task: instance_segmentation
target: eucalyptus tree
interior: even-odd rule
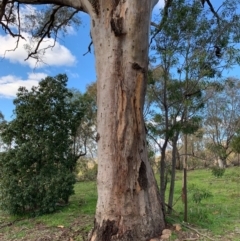
[[[212,97],[207,102],[206,114],[205,118],[204,127],[204,134],[208,141],[206,145],[210,151],[214,154],[220,168],[226,167],[226,162],[228,157],[231,153],[233,151],[231,143],[237,137],[235,137],[240,127],[240,90],[239,92],[240,84],[240,80],[233,78],[229,78],[222,82],[222,90],[220,91],[213,88],[206,93],[210,95],[213,91]]]
[[[165,193],[167,185],[167,178],[169,170],[171,174],[171,181],[168,206],[168,212],[171,212],[173,198],[175,174],[177,154],[178,154],[177,145],[181,134],[193,134],[198,128],[201,121],[199,114],[203,106],[203,100],[200,87],[193,81],[188,81],[189,85],[195,86],[195,88],[191,87],[191,92],[195,93],[186,99],[186,90],[184,82],[174,79],[170,79],[161,74],[154,78],[154,73],[157,69],[153,70],[153,76],[148,87],[147,96],[147,101],[152,105],[152,109],[148,117],[152,120],[147,122],[148,134],[158,147],[158,151],[160,154],[160,187],[161,199],[165,201]],[[166,169],[166,152],[167,150],[172,152],[171,170]],[[186,104],[188,108],[188,120],[185,119],[185,108]]]
[[[223,70],[239,62],[239,52],[235,44],[239,42],[239,17],[232,2],[224,2],[212,17],[211,13],[212,9],[203,8],[201,1],[181,0],[172,1],[167,13],[168,21],[164,24],[160,21],[160,25],[155,25],[156,29],[153,33],[154,41],[151,58],[153,66],[158,66],[153,68],[148,89],[148,96],[147,101],[150,101],[154,107],[152,119],[155,120],[149,126],[149,133],[155,140],[161,151],[161,162],[160,189],[162,200],[165,200],[166,180],[164,176],[165,170],[165,153],[169,142],[172,146],[172,173],[169,199],[168,204],[171,210],[173,198],[177,149],[177,143],[181,134],[185,135],[185,147],[187,147],[187,135],[195,132],[200,125],[200,121],[201,111],[206,100],[203,91],[219,79]],[[187,149],[184,157],[187,158]],[[161,26],[161,32],[157,31]]]
[[[81,92],[75,89],[70,89],[73,95],[70,99],[71,103],[76,106],[76,110],[84,110],[84,116],[75,115],[76,130],[74,136],[72,136],[73,140],[73,152],[78,156],[88,156],[92,158],[96,158],[96,154],[97,150],[96,136],[97,130],[96,131],[97,107],[97,100],[96,96],[97,92],[96,83],[91,83],[93,84],[88,85],[85,93],[81,93]]]
[[[13,21],[20,28],[18,15],[21,4],[48,4],[48,10],[41,20],[39,29],[32,32],[40,41],[49,36],[68,24],[74,14],[79,11],[85,12],[91,16],[91,33],[96,59],[97,85],[97,106],[98,110],[97,121],[98,157],[99,162],[98,169],[98,200],[94,227],[90,237],[90,241],[115,240],[137,240],[144,241],[158,235],[164,227],[164,223],[161,204],[156,183],[147,157],[147,147],[145,137],[145,130],[142,112],[147,81],[149,33],[151,14],[153,8],[158,0],[21,0],[1,0],[0,24],[6,32],[12,36],[21,37],[21,33],[10,28]],[[162,23],[166,23],[169,19],[167,14],[173,0],[166,0]],[[218,15],[212,6],[210,0],[205,1],[218,20]],[[33,49],[29,56],[34,57],[38,49]],[[61,11],[65,8],[69,10],[69,14],[65,15]],[[157,30],[161,32],[161,23]]]
[[[98,0],[94,1],[84,0],[72,1],[66,0],[62,1],[56,0],[47,1],[43,0],[36,1],[30,0],[7,1],[3,0],[1,4],[0,20],[7,33],[14,35],[20,35],[21,33],[14,33],[10,26],[11,21],[22,20],[12,15],[19,13],[21,4],[49,4],[45,19],[37,31],[33,32],[37,38],[41,39],[55,33],[65,22],[61,22],[60,16],[65,16],[59,11],[69,7],[73,14],[77,11],[83,11],[89,14],[91,18],[91,33],[96,58],[97,86],[98,91],[97,95],[98,109],[97,123],[98,157],[99,162],[98,169],[98,198],[94,229],[91,235],[91,240],[145,240],[158,235],[164,227],[164,223],[158,191],[154,176],[147,158],[147,154],[144,123],[142,113],[146,83],[146,76],[148,65],[148,41],[151,12],[157,1],[153,0],[149,1],[143,0],[120,1]],[[30,56],[35,57],[35,50]]]

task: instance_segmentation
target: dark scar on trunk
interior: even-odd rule
[[[132,62],[132,69],[139,71],[142,71],[142,73],[145,73],[145,68],[141,67],[138,63],[134,62],[133,64]]]
[[[94,12],[98,15],[99,15],[99,11],[100,5],[99,4],[99,0],[89,0],[89,1],[93,8]]]
[[[116,37],[118,37],[126,34],[125,32],[124,34],[123,27],[123,17],[114,17],[116,18],[112,18],[110,22],[112,31],[113,31]]]
[[[96,142],[98,142],[100,138],[100,134],[98,133],[97,132],[96,138]]]
[[[116,8],[119,4],[120,2],[120,0],[113,0],[113,3],[115,10]]]
[[[116,221],[112,220],[113,221],[108,220],[104,220],[101,227],[99,227],[100,231],[99,229],[99,235],[102,237],[101,240],[110,241],[112,240],[112,236],[116,235],[118,232],[118,228],[116,224],[115,225]]]
[[[148,182],[147,178],[146,167],[145,163],[142,160],[139,170],[139,175],[138,180],[139,186],[142,188],[140,189],[146,190],[148,186]]]

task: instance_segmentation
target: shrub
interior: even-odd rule
[[[212,175],[216,177],[222,177],[223,176],[225,172],[225,168],[215,167],[217,166],[213,167],[212,168]]]
[[[73,172],[75,168],[77,158],[72,153],[72,143],[70,136],[75,134],[73,130],[76,124],[73,122],[75,114],[79,112],[69,101],[72,95],[66,88],[67,79],[66,75],[59,75],[54,78],[48,77],[39,83],[39,87],[33,87],[30,92],[23,87],[20,88],[14,101],[16,107],[15,112],[16,118],[2,127],[2,136],[3,140],[9,148],[2,156],[0,160],[0,184],[1,188],[0,193],[0,203],[2,208],[14,214],[30,213],[34,215],[39,214],[52,212],[56,209],[59,202],[67,203],[69,197],[74,191],[75,176]]]
[[[192,194],[192,198],[193,202],[198,203],[202,203],[200,202],[204,199],[207,199],[213,196],[212,193],[205,189],[203,189],[199,188],[194,185],[192,185],[189,189],[190,193]]]

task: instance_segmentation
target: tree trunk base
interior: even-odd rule
[[[154,234],[146,234],[146,226],[142,225],[142,228],[139,228],[139,225],[136,225],[136,227],[132,226],[131,229],[122,232],[118,226],[117,222],[113,220],[104,220],[102,225],[97,224],[95,220],[93,229],[89,235],[88,241],[146,241],[151,239],[152,238],[156,237],[160,237],[161,233],[157,232]]]

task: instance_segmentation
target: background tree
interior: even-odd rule
[[[148,134],[158,147],[158,153],[160,153],[160,191],[162,200],[165,200],[165,194],[167,183],[167,177],[170,170],[171,175],[171,180],[175,180],[175,176],[176,162],[178,153],[177,146],[181,133],[185,133],[192,134],[198,129],[200,120],[198,113],[203,106],[203,101],[199,87],[195,82],[189,82],[189,85],[194,85],[195,89],[190,91],[196,93],[190,96],[191,98],[185,96],[186,93],[185,84],[181,81],[174,79],[170,79],[161,74],[156,79],[152,81],[148,88],[147,95],[147,99],[151,104],[153,109],[152,110],[148,117],[151,121],[147,122]],[[166,171],[166,151],[170,149],[171,147],[172,155],[171,166]],[[189,116],[188,120],[185,119],[185,105],[187,105]],[[170,195],[173,199],[174,184],[171,184]],[[172,206],[172,201],[168,203],[169,213]],[[153,77],[156,70],[153,70]]]
[[[70,101],[74,101],[78,109],[84,109],[84,115],[81,119],[79,124],[79,119],[76,115],[77,130],[75,134],[72,138],[73,138],[73,144],[74,152],[80,157],[77,162],[76,170],[77,180],[96,180],[97,174],[97,144],[96,140],[97,130],[96,122],[97,116],[97,97],[96,99],[97,91],[97,87],[96,83],[92,83],[86,87],[86,92],[82,94],[78,90],[74,89],[70,91],[74,94]]]
[[[214,82],[216,78],[221,76],[221,72],[239,61],[239,53],[236,52],[238,48],[232,43],[239,42],[237,28],[239,25],[238,16],[232,4],[227,2],[211,17],[210,12],[211,10],[203,8],[200,1],[178,0],[171,2],[167,14],[168,20],[165,24],[160,21],[160,25],[154,25],[155,29],[153,33],[154,37],[153,54],[151,58],[153,65],[157,65],[154,69],[150,79],[150,83],[147,94],[150,96],[146,99],[151,102],[154,110],[152,115],[153,125],[150,120],[149,133],[155,141],[159,147],[161,152],[161,160],[160,189],[162,200],[165,200],[164,194],[166,189],[165,166],[165,153],[169,142],[171,142],[172,148],[172,165],[170,191],[168,205],[171,211],[173,196],[177,150],[177,144],[181,134],[185,134],[183,140],[185,151],[183,160],[187,159],[188,154],[187,147],[187,135],[192,134],[197,130],[200,124],[200,111],[203,107],[206,100],[203,94],[204,90]],[[224,18],[227,12],[229,19]]]
[[[4,153],[1,162],[1,206],[13,213],[21,213],[29,211],[35,214],[51,212],[55,210],[59,202],[68,202],[69,195],[73,194],[73,185],[75,182],[75,177],[73,173],[78,157],[71,149],[72,142],[70,137],[75,135],[76,117],[77,116],[78,123],[85,112],[81,109],[76,109],[77,106],[72,104],[68,100],[72,95],[66,87],[67,79],[67,75],[58,75],[55,77],[48,77],[41,81],[38,87],[32,87],[31,92],[21,86],[14,101],[15,107],[15,119],[4,125],[2,135],[3,141],[11,148]]]
[[[208,139],[207,148],[214,153],[215,157],[218,162],[220,168],[226,167],[226,163],[228,156],[232,153],[231,142],[233,138],[239,129],[240,125],[240,93],[239,91],[240,83],[239,79],[229,78],[222,82],[222,91],[218,91],[214,88],[208,91],[207,95],[214,91],[214,95],[207,101],[206,115],[206,119],[204,124],[205,134]]]
[[[70,101],[72,101],[76,106],[76,110],[80,109],[84,110],[84,116],[80,118],[77,115],[75,116],[77,125],[75,135],[73,136],[74,152],[78,155],[83,156],[87,155],[92,158],[96,158],[97,147],[96,138],[97,128],[96,124],[97,120],[96,121],[97,115],[97,97],[96,99],[97,92],[96,83],[91,83],[93,84],[88,85],[84,94],[80,93],[78,90],[74,89],[70,90],[73,94]]]

